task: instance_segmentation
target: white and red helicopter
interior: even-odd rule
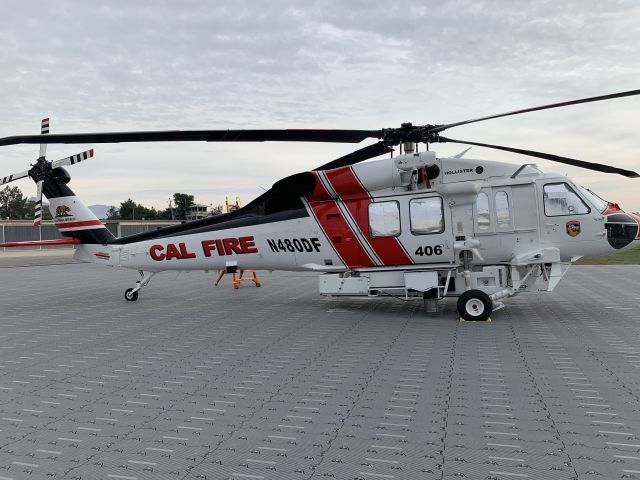
[[[47,143],[102,143],[180,141],[235,142],[293,141],[358,143],[370,137],[380,141],[307,172],[287,176],[246,206],[233,212],[117,239],[68,187],[70,177],[64,167],[92,157],[93,150],[52,162],[45,159],[46,147],[42,134],[1,138],[0,145],[41,144],[39,159],[28,171],[2,178],[1,185],[28,176],[37,183],[39,204],[43,193],[49,201],[53,221],[64,239],[51,241],[1,244],[5,246],[76,243],[75,259],[139,271],[142,278],[124,293],[127,301],[134,301],[156,273],[164,271],[253,269],[320,272],[319,290],[324,295],[361,295],[398,294],[423,297],[428,310],[434,309],[438,299],[455,295],[460,316],[467,320],[486,320],[493,311],[503,306],[502,300],[531,289],[538,278],[545,282],[547,291],[553,290],[574,260],[640,245],[640,218],[601,198],[562,175],[543,173],[530,163],[518,167],[510,163],[462,158],[462,154],[449,158],[438,158],[434,151],[416,152],[416,145],[451,142],[497,149],[628,177],[638,177],[638,173],[614,167],[533,151],[442,137],[440,133],[451,127],[518,114],[640,94],[640,89],[514,111],[450,124],[414,126],[376,130],[221,130],[48,134],[48,119],[41,128]],[[400,156],[362,162],[390,152],[400,144]]]

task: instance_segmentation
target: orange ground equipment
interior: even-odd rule
[[[235,197],[235,203],[230,203],[228,197],[225,198],[226,213],[229,213],[233,211],[237,210],[241,208],[240,202],[240,198],[239,197]]]
[[[253,282],[257,288],[258,287],[262,286],[255,270],[240,270],[238,274],[238,271],[233,272],[233,288],[237,290],[242,282]],[[225,269],[219,271],[219,274],[214,285],[217,286],[225,274],[227,273]],[[244,274],[245,272],[253,274],[252,276],[244,279]]]

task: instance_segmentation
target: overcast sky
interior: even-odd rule
[[[40,118],[50,116],[52,133],[168,129],[281,128],[377,128],[399,126],[401,122],[446,123],[531,106],[640,88],[640,3],[636,0],[522,1],[518,0],[394,1],[204,1],[28,1],[0,0],[0,136],[39,133]],[[360,146],[291,143],[247,144],[147,144],[95,145],[95,158],[70,168],[73,190],[88,204],[118,204],[129,197],[144,205],[164,208],[173,192],[192,193],[198,203],[221,204],[226,196],[240,196],[244,205],[281,177],[319,166]],[[494,120],[447,131],[450,137],[539,150],[640,171],[640,96]],[[628,210],[640,211],[640,181],[539,161],[541,169],[565,173]],[[37,145],[0,147],[1,176],[23,170],[38,157]],[[514,165],[536,160],[474,147],[468,157],[514,161]],[[54,160],[93,146],[50,145],[47,158]],[[456,154],[463,146],[436,145],[439,156]],[[16,183],[28,195],[34,195],[35,186],[29,179]]]

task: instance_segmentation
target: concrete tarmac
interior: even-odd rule
[[[40,250],[36,247],[30,248],[8,248],[4,249],[0,248],[0,268],[7,267],[32,266],[55,265],[73,263],[78,263],[73,259],[74,249],[70,248],[44,248]]]
[[[493,314],[491,323],[458,323],[454,299],[447,300],[438,314],[425,316],[421,302],[403,302],[393,298],[335,299],[318,296],[316,274],[263,273],[260,289],[248,284],[234,291],[227,277],[214,288],[215,273],[159,274],[134,303],[123,300],[124,289],[134,285],[138,273],[82,264],[0,268],[0,478],[25,479],[452,479],[640,479],[640,270],[637,266],[573,267],[554,293],[526,293],[507,301],[507,307]]]

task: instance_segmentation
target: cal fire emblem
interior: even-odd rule
[[[71,212],[69,207],[65,205],[61,205],[57,207],[56,208],[56,213],[55,217],[57,218],[73,216]]]
[[[581,228],[580,221],[574,220],[570,221],[568,221],[566,225],[566,231],[569,236],[574,237],[575,237],[580,234],[581,230]]]

